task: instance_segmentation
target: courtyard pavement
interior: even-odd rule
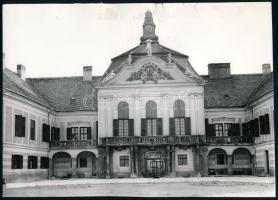
[[[112,184],[140,184],[163,183],[200,183],[204,182],[208,183],[213,182],[237,183],[247,183],[254,184],[252,183],[265,184],[274,184],[276,178],[272,177],[268,177],[242,176],[233,176],[231,177],[191,177],[185,178],[181,177],[181,178],[176,177],[172,178],[119,178],[107,179],[85,178],[78,178],[64,179],[44,180],[32,182],[16,183],[8,183],[4,185],[3,184],[4,188],[21,188],[30,187],[47,186],[70,185],[89,185]]]

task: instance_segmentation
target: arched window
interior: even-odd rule
[[[174,118],[170,118],[170,134],[173,135],[190,135],[191,133],[191,121],[189,117],[185,117],[185,105],[184,101],[180,100],[176,100],[174,103]]]
[[[121,119],[128,119],[129,117],[129,106],[127,102],[121,101],[118,105],[118,118]]]
[[[146,112],[146,118],[157,118],[157,104],[153,101],[148,101],[146,104],[146,108],[145,106]]]
[[[174,117],[185,117],[185,103],[181,100],[176,100],[174,104]]]

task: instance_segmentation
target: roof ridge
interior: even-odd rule
[[[67,79],[74,78],[81,78],[84,76],[64,76],[60,77],[38,77],[30,78],[26,78],[27,81],[27,79],[29,80],[32,79],[30,80],[41,79],[65,79],[69,78]],[[97,75],[99,76],[92,76],[92,78],[99,78],[103,76],[101,75]]]

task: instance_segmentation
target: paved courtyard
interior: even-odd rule
[[[202,178],[171,178],[149,179],[80,179],[58,180],[48,180],[29,183],[14,183],[6,184],[3,189],[3,197],[45,197],[49,196],[53,197],[66,196],[115,196],[160,197],[183,197],[187,196],[214,197],[275,197],[275,186],[273,177],[204,177]]]

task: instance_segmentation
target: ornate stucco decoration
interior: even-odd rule
[[[162,70],[155,64],[151,62],[148,62],[144,64],[140,70],[136,72],[132,72],[129,77],[126,81],[131,81],[142,80],[144,84],[147,81],[151,81],[156,82],[159,80],[174,80],[174,79],[169,73]]]
[[[213,118],[212,120],[213,124],[215,122],[220,122],[225,121],[226,122],[230,122],[234,123],[235,122],[235,118],[219,117],[221,118]]]
[[[90,122],[82,121],[76,121],[72,122],[68,122],[67,125],[70,127],[74,126],[78,126],[83,125],[90,126]]]

